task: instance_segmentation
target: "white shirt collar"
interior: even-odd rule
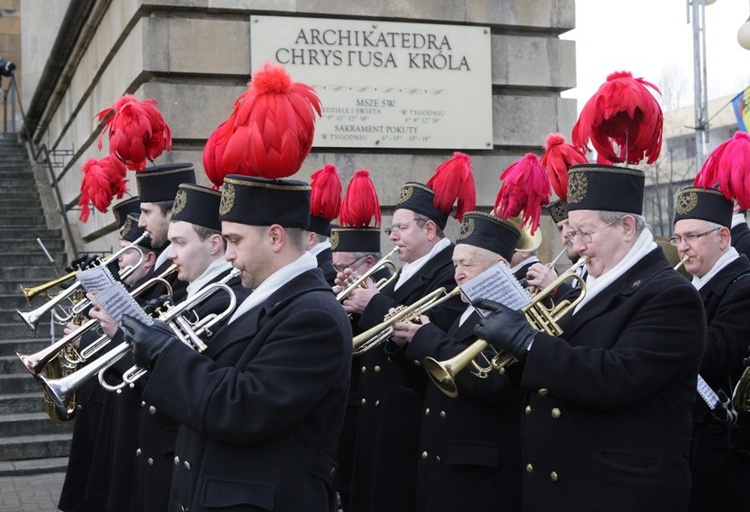
[[[324,241],[319,243],[312,247],[308,252],[310,252],[313,256],[317,256],[320,253],[327,249],[331,249],[331,243],[327,240]]]
[[[295,261],[279,269],[266,278],[236,309],[229,322],[230,323],[243,314],[266,300],[275,292],[292,279],[309,270],[317,268],[317,261],[315,257],[308,252],[305,252]]]
[[[443,238],[437,242],[427,254],[410,263],[404,264],[399,275],[399,278],[394,288],[395,291],[404,283],[418,272],[427,262],[444,249],[450,246],[451,242],[448,238]]]
[[[231,269],[232,265],[221,257],[213,261],[199,277],[189,283],[186,289],[187,293],[187,299],[191,298],[196,293],[223,273]]]
[[[698,291],[719,272],[733,261],[739,258],[739,253],[734,247],[729,246],[728,250],[716,261],[711,270],[701,277],[693,276],[692,283]]]
[[[731,228],[734,228],[736,226],[747,222],[745,213],[735,213],[732,217],[731,224]]]

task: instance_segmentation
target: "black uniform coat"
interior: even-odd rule
[[[351,483],[353,470],[359,405],[361,399],[359,385],[360,370],[362,365],[361,356],[352,357],[351,370],[351,377],[348,395],[346,412],[337,450],[337,458],[338,468],[335,486],[340,495],[343,510],[348,511],[349,497],[351,490]],[[388,268],[382,267],[371,276],[376,283],[383,279],[391,278],[391,273]],[[358,315],[352,315],[352,325],[356,325]]]
[[[323,271],[325,279],[332,288],[335,284],[335,279],[337,275],[337,272],[332,263],[332,251],[330,248],[322,251],[316,255],[316,258],[318,263],[318,267]]]
[[[131,509],[132,512],[143,512],[147,511],[162,512],[168,510],[170,488],[178,424],[175,420],[159,411],[153,405],[142,400],[139,412],[137,447],[135,453],[135,470]],[[193,309],[194,317],[187,312],[185,316],[191,322],[206,318],[211,314],[218,314],[225,310],[230,299],[225,292],[219,290]],[[239,305],[247,296],[250,291],[242,287],[240,276],[233,278],[226,283],[233,291]],[[226,270],[205,286],[217,282],[226,277],[230,270]],[[142,387],[148,378],[148,374],[137,381],[137,385]],[[206,344],[210,343],[212,338],[207,335],[200,336]],[[218,332],[222,323],[211,329],[212,334]],[[228,316],[224,321],[228,321]]]
[[[562,339],[541,332],[536,335],[523,366],[521,386],[530,392],[522,426],[524,469],[523,508],[527,512],[566,511],[680,512],[687,509],[690,486],[689,454],[692,420],[691,409],[695,400],[697,371],[704,345],[706,328],[700,297],[692,285],[671,268],[662,251],[656,248],[562,324]]]
[[[175,341],[167,346],[156,362],[144,389],[144,399],[180,423],[177,442],[169,510],[258,510],[328,512],[333,494],[331,488],[335,473],[335,452],[346,404],[351,359],[351,330],[347,316],[318,269],[312,269],[292,279],[271,295],[263,304],[248,311],[216,333],[207,350],[202,355]]]
[[[134,486],[134,466],[136,458],[138,423],[142,400],[140,387],[125,387],[118,393],[105,393],[99,429],[95,443],[89,484],[87,488],[87,499],[104,507],[110,512],[129,512]],[[177,303],[184,299],[188,282],[176,280],[177,272],[173,272],[164,279],[172,285],[173,301]],[[126,355],[107,374],[109,383],[119,382],[123,371],[132,366],[132,359]],[[166,292],[164,285],[158,284],[143,291],[136,299],[142,303],[158,298]],[[161,274],[173,263],[169,259],[154,269],[130,288],[137,289],[140,285]],[[121,333],[118,333],[111,342],[110,347],[123,341]]]
[[[728,397],[732,395],[733,387],[744,369],[743,358],[747,356],[747,346],[750,339],[750,263],[745,256],[741,256],[720,271],[699,289],[704,306],[708,323],[708,332],[706,346],[699,372],[714,391],[723,390]],[[729,428],[718,423],[710,413],[704,401],[698,396],[694,410],[694,425],[693,484],[690,511],[725,511],[746,510],[748,506],[746,487],[750,479],[750,459],[740,457],[731,447]]]
[[[424,396],[420,441],[416,511],[421,512],[454,512],[460,510],[501,510],[505,512],[520,512],[521,506],[522,465],[520,431],[521,393],[513,389],[505,376],[494,370],[484,379],[475,376],[470,365],[456,376],[458,396],[451,399],[429,380],[421,390]],[[479,319],[478,312],[473,312],[459,328],[457,319],[446,334],[433,324],[427,324],[420,328],[406,348],[392,357],[405,363],[404,372],[416,371],[425,378],[427,374],[421,365],[427,355],[441,362],[460,353],[477,339],[473,329]],[[487,367],[487,362],[479,358],[478,363]]]
[[[350,507],[351,512],[413,511],[416,503],[416,477],[422,398],[406,380],[396,366],[391,363],[382,347],[376,347],[363,354],[360,381],[361,402],[360,406]],[[449,291],[455,287],[452,259],[453,247],[452,243],[428,261],[420,270],[395,291],[396,278],[373,297],[360,318],[356,328],[360,332],[381,322],[391,307],[411,304],[435,289],[444,287]],[[435,313],[435,322],[447,329],[465,308],[458,296],[440,305],[440,313]]]
[[[750,259],[750,228],[745,221],[739,224],[731,229],[731,243],[733,247],[735,247],[740,254],[743,254]]]

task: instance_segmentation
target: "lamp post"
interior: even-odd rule
[[[694,71],[695,141],[696,173],[702,167],[705,145],[709,139],[707,87],[706,56],[705,25],[705,6],[713,3],[717,0],[687,0],[688,12],[688,23],[692,24],[693,37]]]
[[[750,16],[748,19],[739,29],[737,34],[737,38],[739,45],[745,49],[750,50]]]

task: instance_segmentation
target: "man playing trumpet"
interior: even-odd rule
[[[472,506],[482,510],[492,508],[493,504],[501,503],[504,511],[521,511],[521,463],[520,436],[521,394],[511,387],[505,375],[491,370],[483,379],[468,370],[455,377],[459,391],[457,398],[451,398],[427,381],[422,361],[429,356],[439,361],[451,358],[464,350],[477,339],[473,329],[480,317],[474,306],[466,305],[462,314],[446,332],[428,322],[427,317],[422,317],[422,323],[402,322],[395,324],[392,344],[385,348],[392,349],[391,357],[424,397],[419,452],[416,511],[448,512],[466,508],[467,496]],[[464,217],[453,253],[454,276],[456,284],[461,285],[496,264],[508,265],[522,232],[511,223],[493,215],[470,211]],[[487,362],[480,357],[480,365],[487,366]],[[488,350],[486,358],[491,359],[493,354]]]

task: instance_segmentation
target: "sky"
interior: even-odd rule
[[[578,98],[578,110],[592,96],[610,73],[622,70],[631,71],[635,77],[642,77],[663,89],[669,89],[679,108],[694,105],[694,90],[693,29],[688,20],[688,0],[576,0],[576,29],[560,37],[576,41],[577,88],[562,93],[563,97]],[[737,31],[750,15],[750,0],[716,0],[714,4],[705,6],[706,60],[708,99],[737,94],[750,84],[750,50],[743,49],[737,41]],[[668,110],[667,105],[662,101],[663,109]]]

